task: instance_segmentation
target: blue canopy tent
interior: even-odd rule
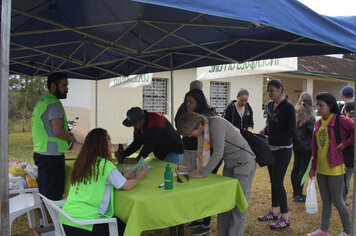
[[[223,0],[216,2],[199,0],[193,1],[184,0],[146,1],[135,2],[127,0],[78,0],[74,1],[66,0],[15,0],[11,7],[11,0],[2,0],[1,37],[1,111],[0,118],[1,206],[2,235],[8,235],[8,181],[7,177],[8,155],[7,127],[8,123],[8,72],[32,75],[46,75],[54,71],[64,71],[72,78],[98,80],[125,75],[190,68],[218,64],[273,58],[355,52],[356,48],[356,17],[327,17],[316,13],[297,1],[267,0]]]

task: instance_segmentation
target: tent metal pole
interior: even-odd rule
[[[353,181],[354,179],[353,186],[353,196],[352,213],[352,231],[351,235],[355,235],[355,222],[356,204],[356,167],[356,149],[354,149],[354,160],[353,177]],[[356,91],[356,78],[355,76],[354,85],[354,91]],[[356,70],[356,58],[354,58],[354,62],[355,72]],[[356,134],[356,122],[355,124],[354,137]],[[356,144],[356,139],[354,139],[354,147]],[[356,113],[354,119],[355,121],[356,119]]]
[[[0,46],[1,50],[0,73],[0,163],[1,189],[0,193],[1,211],[0,224],[1,222],[0,232],[2,236],[9,236],[11,231],[9,221],[9,189],[8,166],[8,101],[9,67],[10,41],[11,13],[11,0],[2,0],[1,17],[1,39]]]
[[[171,89],[171,123],[173,127],[174,125],[174,76],[173,63],[174,65],[173,58],[173,54],[171,54],[170,66],[171,68],[170,72],[171,86],[170,85]]]
[[[34,14],[25,11],[19,10],[21,9],[12,8],[12,11],[37,20],[56,26],[60,28],[74,32],[87,37],[92,38],[99,41],[110,44],[112,43],[111,41],[89,33],[83,32],[85,31],[78,30],[72,27],[67,26],[51,20]],[[138,53],[137,51],[131,48],[115,43],[115,45],[119,47],[123,50],[127,51],[131,53]]]
[[[34,30],[19,32],[15,32],[11,33],[11,36],[17,36],[30,35],[46,33],[58,32],[65,31],[69,31],[69,29],[57,28],[53,29],[50,29]],[[101,27],[113,26],[118,25],[134,23],[137,21],[135,20],[130,20],[126,21],[121,21],[106,23],[100,24],[96,24],[83,26],[73,27],[73,28],[77,30],[94,28]]]
[[[95,82],[95,128],[99,127],[98,126],[98,79],[96,79]]]

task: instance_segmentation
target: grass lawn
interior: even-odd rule
[[[303,203],[297,203],[291,200],[292,190],[290,175],[293,164],[292,159],[285,180],[285,185],[288,196],[289,210],[290,216],[292,223],[292,227],[288,229],[279,231],[271,231],[269,228],[269,223],[261,222],[257,222],[257,216],[265,214],[270,209],[270,186],[267,168],[258,168],[255,175],[251,194],[245,231],[244,235],[251,236],[261,235],[266,236],[278,235],[279,236],[302,235],[320,228],[321,216],[321,202],[320,195],[318,199],[319,207],[319,212],[314,215],[310,215],[305,212],[305,207]],[[9,135],[9,161],[26,161],[33,164],[32,138],[30,133],[14,133]],[[17,219],[14,223],[12,229],[12,235],[22,235],[20,236],[33,235],[28,226],[25,215]],[[342,231],[342,225],[337,211],[334,206],[330,226],[330,235],[339,235]],[[158,236],[169,235],[169,231],[166,229],[164,230],[159,230],[144,232],[142,236]],[[216,216],[212,216],[212,235],[217,235]],[[65,155],[68,158],[74,158],[78,149]],[[348,200],[350,212],[352,208],[352,196],[349,194]],[[190,235],[190,230],[186,229],[186,235]],[[352,193],[353,190],[351,186],[350,193]]]

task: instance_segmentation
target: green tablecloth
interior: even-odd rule
[[[131,236],[140,235],[142,231],[165,228],[182,224],[230,210],[237,206],[241,211],[245,211],[248,205],[238,180],[213,174],[201,179],[192,179],[187,183],[177,183],[175,176],[174,179],[174,190],[167,190],[157,187],[163,183],[163,178],[166,162],[160,161],[156,159],[152,159],[147,162],[154,167],[148,173],[145,179],[140,182],[137,187],[129,191],[115,190],[114,199],[115,197],[115,215],[127,224],[124,236]],[[65,189],[67,193],[70,186],[69,179],[72,163],[68,163],[66,177],[67,177]],[[119,165],[117,169],[122,169],[125,165]],[[175,165],[172,165],[174,171]]]

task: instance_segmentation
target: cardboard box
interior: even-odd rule
[[[54,225],[52,225],[48,227],[38,227],[33,229],[34,236],[53,236],[55,235],[54,230]]]

